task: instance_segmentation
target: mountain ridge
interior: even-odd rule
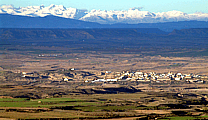
[[[39,38],[45,39],[49,39],[47,38],[54,39],[61,39],[61,38],[65,39],[69,39],[73,38],[78,39],[113,39],[120,38],[124,39],[129,38],[135,38],[135,39],[143,37],[170,37],[176,37],[180,36],[185,37],[193,37],[191,36],[198,37],[208,37],[208,28],[194,28],[190,29],[174,30],[170,33],[167,33],[162,31],[157,28],[106,28],[97,28],[91,29],[73,28],[69,29],[65,28],[59,29],[61,28],[52,28],[54,29],[46,28],[47,29],[39,28],[0,28],[0,38],[3,39],[41,39]],[[160,31],[160,34],[157,33]]]
[[[204,29],[198,28],[193,28],[191,29],[187,29],[175,30],[177,29],[174,30],[170,33],[168,34],[170,35],[185,36],[185,35],[192,36],[204,37],[208,37],[208,28],[202,28]]]
[[[93,28],[158,28],[163,31],[167,32],[171,32],[175,29],[180,30],[180,29],[199,28],[208,28],[208,23],[204,21],[187,21],[175,22],[155,23],[149,23],[129,24],[124,23],[108,24],[101,24],[94,22],[88,22],[74,19],[66,18],[59,17],[50,15],[49,16],[41,17],[32,17],[15,15],[5,14],[0,14],[0,28],[84,28],[88,29]],[[157,33],[160,34],[160,32]]]
[[[208,28],[200,29],[191,29],[175,30],[171,33],[167,34],[156,34],[153,32],[158,32],[159,29],[151,28],[153,29],[131,28],[133,29],[128,28],[118,29],[114,28],[114,29],[107,28],[97,29],[99,28],[93,29],[55,29],[27,28],[0,28],[0,44],[17,45],[27,45],[32,46],[30,45],[41,46],[56,46],[79,49],[80,48],[87,48],[91,49],[96,48],[101,48],[105,49],[110,47],[113,48],[139,48],[141,47],[154,48],[206,48],[208,45],[207,39],[208,37]]]
[[[99,29],[101,28],[89,29],[80,29],[76,28],[66,29],[54,29],[56,28],[52,29],[46,28],[47,29],[35,28],[0,28],[0,38],[3,39],[49,39],[47,38],[52,39],[86,39],[110,39],[119,37],[126,38],[138,37],[145,36],[147,37],[153,35],[155,36],[160,31],[160,33],[164,35],[165,33],[166,35],[168,34],[164,32],[156,28],[132,28],[134,29],[126,28],[121,29],[109,28],[105,28]]]
[[[95,10],[87,11],[86,9],[68,8],[67,8],[62,5],[57,5],[51,4],[53,5],[47,6],[47,7],[43,5],[39,6],[32,6],[22,7],[16,8],[11,5],[4,5],[0,6],[0,14],[6,14],[17,15],[35,17],[44,17],[50,15],[66,18],[68,18],[85,21],[92,22],[96,22],[101,24],[105,24],[126,23],[131,24],[146,23],[150,23],[169,22],[188,21],[192,20],[203,21],[208,21],[208,13],[202,13],[198,12],[198,13],[189,14],[179,11],[174,11],[176,10],[165,12],[157,13],[146,11],[139,11],[141,10],[136,8],[132,9],[119,11],[115,10],[109,11],[103,10]]]

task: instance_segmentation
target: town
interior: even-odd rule
[[[123,81],[123,82],[127,81],[144,82],[165,83],[169,83],[172,81],[176,81],[181,82],[179,81],[184,81],[188,83],[199,83],[201,84],[206,83],[207,79],[208,81],[208,76],[206,75],[200,75],[191,73],[187,74],[184,74],[180,72],[175,73],[171,72],[164,73],[148,72],[143,72],[139,71],[133,72],[128,71],[116,72],[106,71],[93,73],[77,70],[74,68],[69,69],[71,70],[66,70],[64,69],[51,72],[40,72],[42,73],[33,72],[29,73],[25,72],[21,72],[21,77],[15,79],[30,80],[47,79],[51,81],[60,81],[71,82],[69,81],[83,82],[87,83],[89,82],[94,83],[99,82],[103,82],[114,83],[119,81]]]
[[[106,71],[104,79],[98,79],[91,81],[94,82],[109,82],[126,81],[133,81],[148,82],[148,81],[160,83],[161,82],[168,83],[166,82],[176,81],[180,81],[184,80],[189,83],[205,83],[205,81],[204,80],[208,78],[206,75],[197,75],[190,73],[192,74],[183,74],[179,72],[177,73],[167,72],[169,73],[162,73],[148,72],[150,73],[142,72],[132,72],[126,71],[128,72],[123,71],[122,73],[117,72],[113,74],[114,78],[113,76],[114,79],[107,79],[107,76],[110,75],[111,75],[112,78],[112,75],[110,71]],[[87,80],[86,82],[88,82]]]

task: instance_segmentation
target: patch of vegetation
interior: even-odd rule
[[[25,98],[0,98],[0,102],[22,102],[29,101],[29,99]]]
[[[75,107],[75,109],[79,109],[86,112],[99,112],[103,111],[112,112],[122,112],[131,110],[136,109],[136,106],[127,106],[123,105],[125,106],[91,106],[79,107]]]
[[[197,119],[195,117],[190,117],[190,116],[182,116],[182,117],[169,117],[166,120],[194,120],[194,119]],[[159,119],[159,120],[162,120],[162,119]],[[165,120],[165,119],[164,120]]]
[[[0,101],[0,107],[46,107],[48,108],[56,106],[78,106],[82,105],[80,106],[93,105],[97,105],[101,103],[95,102],[90,102],[83,100],[78,99],[64,98],[53,98],[41,99],[31,100],[24,98],[1,98]]]
[[[45,99],[38,99],[34,101],[50,102],[67,102],[65,101],[74,102],[78,102],[79,101],[80,102],[84,100],[77,99],[65,98],[47,98]]]

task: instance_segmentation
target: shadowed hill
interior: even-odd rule
[[[55,16],[49,15],[51,16],[41,17],[33,17],[21,16],[5,14],[0,14],[0,28],[85,28],[93,26],[95,27],[99,27],[102,26],[98,23],[88,22],[72,19],[68,18],[62,18]]]
[[[168,35],[172,35],[175,36],[173,35],[178,36],[193,36],[197,37],[195,36],[200,37],[208,37],[208,28],[202,28],[204,29],[200,28],[192,28],[194,29],[189,29],[175,30]]]
[[[179,29],[199,28],[208,28],[208,26],[207,22],[203,21],[187,21],[175,22],[155,23],[149,23],[129,24],[122,23],[110,24],[101,24],[94,22],[89,22],[78,20],[68,18],[64,18],[50,15],[51,16],[41,17],[33,17],[21,16],[6,14],[0,14],[0,28],[157,28],[162,30],[166,32],[170,32],[174,30],[174,29],[181,30]],[[155,33],[155,31],[147,31],[150,33]],[[160,32],[156,32],[157,34],[161,34]]]
[[[6,29],[0,29],[0,38],[3,39],[125,39],[129,39],[141,37],[147,36],[145,37],[153,36],[157,36],[156,32],[157,33],[161,33],[166,34],[166,32],[164,32],[156,28],[152,28],[128,29],[105,29],[107,28],[101,29],[27,29],[17,29],[19,28],[10,29],[4,28]]]
[[[197,29],[191,29],[175,30],[171,33],[168,34],[156,28],[127,28],[117,29],[113,28],[113,29],[108,28],[98,29],[48,29],[30,28],[32,29],[27,28],[21,29],[17,28],[11,29],[13,28],[2,28],[0,31],[0,40],[1,38],[0,44],[5,44],[7,43],[15,45],[29,45],[52,46],[63,46],[68,47],[79,48],[85,47],[92,48],[96,47],[101,48],[111,47],[116,48],[123,48],[128,47],[126,48],[134,47],[132,48],[149,47],[156,47],[162,48],[166,47],[179,48],[195,47],[203,48],[207,47],[208,43],[207,39],[208,37],[208,28],[202,29],[203,28]],[[158,31],[161,34],[157,34]]]

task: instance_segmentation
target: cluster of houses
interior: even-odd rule
[[[207,80],[208,77],[203,75],[187,74],[183,74],[179,72],[177,73],[167,72],[169,73],[162,73],[148,72],[150,73],[142,72],[131,72],[127,71],[127,72],[118,73],[114,73],[114,78],[109,79],[105,79],[108,77],[106,77],[103,79],[97,79],[92,81],[92,83],[97,82],[109,82],[126,81],[137,81],[146,82],[150,81],[159,83],[162,82],[180,81],[184,80],[185,81],[191,83],[204,83],[205,81],[204,82],[205,78]],[[108,76],[112,72],[106,71],[106,76]],[[86,82],[88,82],[87,80]]]
[[[39,54],[38,57],[57,57],[59,55],[55,54]]]
[[[129,81],[148,82],[164,83],[168,83],[174,81],[183,81],[189,83],[204,83],[208,80],[208,76],[203,75],[191,74],[183,74],[179,72],[178,73],[174,73],[170,72],[166,73],[146,72],[131,72],[127,71],[119,72],[113,72],[109,71],[101,72],[101,74],[91,74],[93,75],[91,78],[91,79],[86,79],[82,74],[78,75],[79,74],[73,71],[76,71],[74,67],[70,69],[71,73],[70,75],[73,77],[66,76],[63,74],[54,73],[46,74],[40,74],[36,72],[35,72],[30,73],[22,72],[21,77],[23,78],[35,80],[36,79],[41,79],[46,78],[46,79],[54,81],[55,80],[68,82],[69,81],[75,81],[77,80],[81,82],[82,81],[95,83],[98,82],[110,82]],[[84,75],[86,76],[89,78],[89,75]],[[103,79],[98,79],[101,78]]]

